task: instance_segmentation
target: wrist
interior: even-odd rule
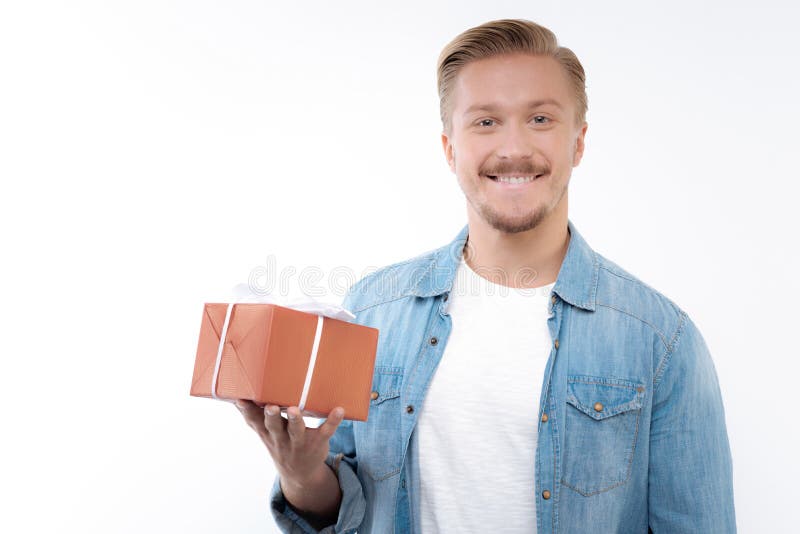
[[[285,494],[287,489],[292,493],[302,493],[306,492],[310,489],[318,488],[325,483],[330,476],[329,472],[333,473],[326,463],[322,462],[311,472],[301,477],[296,477],[281,475],[281,485]]]

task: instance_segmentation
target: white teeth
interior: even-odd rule
[[[534,176],[518,177],[510,177],[496,176],[497,181],[504,183],[517,184],[528,183],[534,180],[535,178]]]

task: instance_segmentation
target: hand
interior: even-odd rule
[[[283,481],[300,487],[314,484],[320,477],[320,468],[325,467],[324,462],[329,453],[329,441],[344,418],[344,410],[341,406],[333,409],[324,423],[317,428],[306,428],[299,407],[293,406],[287,409],[288,422],[281,416],[279,407],[275,405],[267,405],[262,408],[248,400],[237,400],[236,405],[250,427],[254,429],[266,446]]]

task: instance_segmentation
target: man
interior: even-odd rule
[[[265,443],[279,471],[271,494],[271,511],[285,532],[482,532],[735,532],[731,461],[722,402],[715,369],[702,335],[686,313],[670,300],[591,249],[568,218],[568,182],[584,151],[587,103],[583,68],[571,50],[559,46],[550,30],[525,20],[497,20],[473,28],[456,37],[441,53],[438,74],[444,153],[465,195],[468,223],[449,245],[375,272],[353,285],[343,304],[357,315],[356,322],[381,329],[368,422],[348,421],[337,408],[318,429],[306,429],[297,407],[288,407],[286,422],[276,406],[237,405]]]

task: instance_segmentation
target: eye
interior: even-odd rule
[[[541,116],[535,116],[533,119],[536,124],[545,124],[551,120],[548,117],[539,115]]]
[[[477,124],[480,126],[490,126],[494,123],[493,119],[483,119],[477,122]],[[486,124],[489,123],[491,124]]]

